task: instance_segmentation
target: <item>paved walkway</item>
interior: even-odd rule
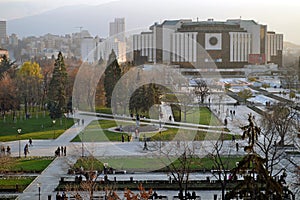
[[[38,190],[37,183],[41,183],[41,189],[42,199],[46,199],[50,194],[54,200],[55,198],[55,194],[54,190],[58,184],[59,180],[61,176],[66,176],[69,167],[81,156],[83,151],[85,156],[91,153],[96,156],[105,157],[123,157],[125,160],[127,156],[135,157],[156,156],[161,154],[157,147],[157,143],[153,142],[148,143],[148,151],[143,150],[143,142],[137,142],[139,141],[120,143],[122,142],[109,142],[87,143],[69,143],[77,135],[92,121],[98,119],[96,116],[77,113],[74,118],[80,118],[80,125],[76,124],[55,140],[34,140],[33,145],[30,149],[30,156],[53,156],[55,151],[58,146],[67,146],[67,157],[58,157],[31,183],[19,197],[19,199],[37,199]],[[238,127],[247,124],[247,114],[253,111],[244,106],[234,107],[230,105],[224,104],[222,108],[225,112],[218,112],[220,106],[212,104],[210,110],[217,111],[215,114],[221,119],[228,118],[228,129],[235,133],[240,134],[242,133]],[[195,150],[197,155],[204,156],[213,150],[213,141],[199,141],[195,142],[190,142],[189,145],[194,145],[201,148]],[[235,142],[229,141],[225,141],[222,154],[240,155],[244,155],[242,148],[246,143],[246,141],[238,141],[240,145],[240,151],[237,152],[235,148]],[[12,149],[12,156],[18,156],[18,141],[4,143],[6,145],[10,145]],[[178,147],[177,141],[172,141],[174,142],[163,143],[162,148],[171,148]],[[236,115],[232,117],[226,113],[227,108],[229,110],[235,110]],[[21,155],[24,146],[28,141],[22,140],[21,142]],[[81,123],[81,119],[84,119],[84,124]],[[255,115],[257,119],[259,119],[259,115]]]

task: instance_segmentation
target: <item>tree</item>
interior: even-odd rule
[[[265,117],[265,124],[266,122],[270,128],[270,126],[274,127],[274,131],[280,136],[280,140],[277,144],[283,146],[285,145],[286,136],[296,130],[296,117],[297,113],[293,111],[292,112],[293,105],[291,105],[287,103],[278,103],[271,106],[268,113]]]
[[[19,99],[17,95],[17,89],[15,81],[14,82],[8,74],[7,74],[3,76],[3,77],[0,81],[0,86],[1,84],[0,91],[0,110],[4,116],[6,114],[4,113],[11,110],[14,111],[18,109],[20,104]]]
[[[27,116],[28,112],[28,107],[29,105],[29,110],[31,110],[35,104],[39,104],[41,99],[40,98],[42,93],[41,89],[41,82],[43,77],[40,66],[35,62],[24,62],[18,72],[19,83],[18,83],[20,94],[23,100],[25,113]]]
[[[13,68],[15,66],[15,62],[11,62],[7,57],[6,55],[2,55],[4,56],[0,57],[0,80],[4,78],[4,73],[9,71],[9,69]]]
[[[252,93],[250,89],[245,89],[243,90],[242,90],[238,92],[238,96],[243,99],[244,99],[245,102],[248,98],[252,97]]]
[[[109,107],[111,107],[111,99],[114,88],[116,84],[121,77],[121,70],[116,57],[114,50],[113,49],[110,55],[109,54],[108,64],[104,73],[105,77],[104,78],[104,84],[106,100],[106,105]]]
[[[227,186],[227,185],[230,180],[228,180],[228,175],[230,174],[229,167],[229,159],[227,160],[221,157],[224,141],[222,135],[219,141],[218,139],[214,145],[213,143],[213,150],[210,154],[209,152],[209,157],[212,158],[214,164],[213,165],[214,170],[213,174],[217,179],[221,186],[222,196],[222,200],[226,199],[225,198],[225,193]]]
[[[61,52],[59,52],[58,57],[55,61],[54,68],[51,81],[50,82],[48,96],[48,108],[50,113],[50,117],[53,119],[61,118],[66,108],[66,104],[67,100],[66,94],[67,74],[63,56]]]
[[[174,181],[178,184],[179,194],[179,199],[185,199],[184,195],[187,196],[189,188],[188,187],[189,179],[191,171],[191,165],[197,163],[195,162],[200,160],[195,156],[197,148],[195,144],[191,141],[188,141],[192,138],[187,138],[189,133],[185,132],[178,135],[175,137],[178,139],[177,144],[169,145],[167,147],[161,148],[160,144],[156,144],[156,148],[159,149],[162,156],[162,160],[164,163],[168,172],[170,173],[170,181]],[[180,142],[178,138],[182,139]]]
[[[238,196],[242,198],[257,199],[283,199],[283,193],[284,189],[283,185],[284,179],[284,175],[278,182],[273,178],[268,171],[265,166],[266,158],[262,158],[260,155],[255,152],[254,145],[258,139],[258,136],[261,132],[261,128],[256,125],[254,121],[253,116],[249,113],[248,120],[249,124],[240,128],[244,131],[242,138],[249,137],[248,146],[246,146],[244,150],[249,153],[238,163],[238,166],[232,170],[232,173],[235,178],[239,174],[243,175],[243,180],[239,182],[235,188],[226,194],[226,199],[234,199]]]
[[[194,89],[194,92],[198,100],[198,103],[200,107],[200,104],[203,104],[206,96],[209,95],[209,89],[207,84],[206,81],[197,79],[195,81],[196,85]]]

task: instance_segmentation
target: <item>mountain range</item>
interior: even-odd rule
[[[114,18],[125,17],[126,31],[130,31],[134,29],[148,29],[148,27],[158,20],[167,18],[168,17],[172,17],[169,13],[155,3],[159,2],[158,0],[148,1],[140,1],[126,0],[124,1],[115,1],[96,6],[82,5],[62,7],[39,14],[18,19],[9,20],[7,23],[8,34],[15,33],[20,37],[35,36],[44,35],[48,33],[62,35],[70,33],[79,32],[79,27],[83,27],[83,30],[87,30],[94,36],[104,37],[108,36],[109,28],[109,22],[114,21]]]

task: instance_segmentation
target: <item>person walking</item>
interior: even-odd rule
[[[64,156],[66,156],[66,146],[64,146]]]
[[[237,153],[239,150],[239,145],[240,144],[236,143],[236,149]]]
[[[24,153],[26,159],[28,152],[29,154],[29,148],[27,143],[24,148]]]
[[[29,142],[29,146],[33,146],[32,143],[32,139],[30,137]]]
[[[11,154],[11,150],[10,146],[7,146],[7,155],[9,156]]]

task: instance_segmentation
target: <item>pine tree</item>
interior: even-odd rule
[[[61,118],[63,114],[63,113],[66,109],[66,105],[67,101],[66,92],[67,76],[66,67],[64,61],[63,56],[61,52],[59,52],[58,57],[55,61],[53,73],[49,88],[48,97],[48,108],[50,113],[50,117],[53,119]]]
[[[118,81],[121,77],[121,70],[116,57],[114,50],[113,49],[111,53],[109,56],[108,65],[104,73],[105,77],[104,78],[104,86],[105,90],[106,102],[107,107],[111,107],[111,99],[114,88]]]

